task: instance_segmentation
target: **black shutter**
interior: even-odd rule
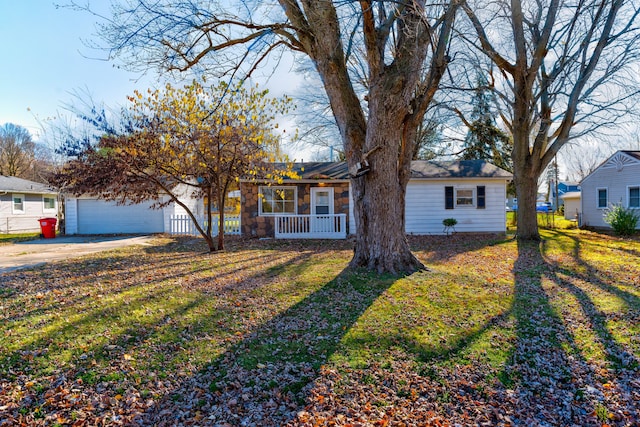
[[[486,207],[485,186],[477,186],[477,208],[479,209],[483,209]]]
[[[454,187],[450,186],[446,186],[445,189],[445,209],[454,209]]]

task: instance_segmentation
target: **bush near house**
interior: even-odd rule
[[[635,234],[637,225],[640,218],[634,210],[623,207],[621,204],[613,204],[605,211],[604,218],[605,222],[609,224],[617,235],[624,236],[629,236]]]

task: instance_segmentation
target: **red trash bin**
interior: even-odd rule
[[[40,224],[41,228],[41,232],[44,238],[55,238],[56,234],[56,229],[55,231],[57,220],[56,218],[44,218],[38,220]]]

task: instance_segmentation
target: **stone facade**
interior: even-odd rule
[[[246,237],[255,237],[259,238],[274,237],[274,220],[273,216],[263,216],[259,215],[259,206],[258,201],[260,184],[243,182],[240,186],[241,196],[241,225],[242,235]],[[277,187],[297,187],[297,214],[302,215],[309,215],[311,212],[311,187],[330,187],[334,188],[334,214],[347,214],[347,223],[349,219],[349,182],[319,182],[317,183],[302,183],[294,184],[285,183]]]

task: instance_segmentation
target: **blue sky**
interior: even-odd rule
[[[0,125],[9,122],[24,126],[37,141],[41,132],[39,122],[64,111],[64,105],[74,102],[73,92],[88,93],[94,101],[113,106],[126,103],[126,96],[136,88],[148,86],[143,80],[136,83],[140,76],[115,67],[113,63],[96,59],[100,54],[84,45],[83,40],[93,39],[96,20],[92,15],[62,8],[56,8],[53,0],[0,0]]]
[[[86,41],[98,41],[96,34],[96,25],[98,18],[86,12],[75,11],[67,8],[57,8],[56,4],[65,4],[67,0],[0,0],[0,124],[13,123],[27,128],[36,141],[47,142],[41,124],[58,115],[73,117],[65,108],[70,104],[77,105],[81,102],[73,95],[80,93],[82,99],[113,108],[127,103],[126,98],[136,89],[144,89],[157,84],[157,77],[151,73],[145,76],[117,68],[113,62],[104,61],[105,54],[87,46]],[[285,60],[281,67],[287,78],[272,78],[268,83],[272,96],[291,95],[301,81],[301,76],[292,72],[292,62]],[[108,16],[109,0],[91,1],[91,8],[101,8],[100,12]],[[285,120],[284,124],[290,131],[296,125],[290,120]],[[300,157],[293,148],[292,156]]]

